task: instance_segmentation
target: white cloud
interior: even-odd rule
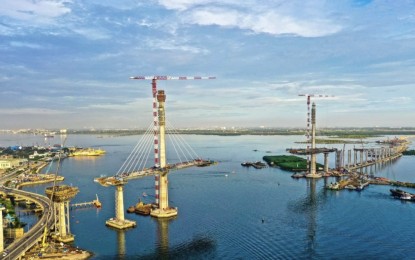
[[[35,108],[9,108],[4,108],[0,110],[0,114],[7,115],[52,115],[67,114],[71,112],[56,110],[51,109]]]
[[[305,37],[318,37],[333,34],[340,31],[343,28],[327,17],[323,2],[321,1],[300,2],[264,1],[260,3],[257,1],[246,1],[242,3],[230,0],[228,1],[203,0],[160,0],[159,3],[168,9],[179,10],[184,22],[186,23],[202,25],[214,25],[231,28],[237,28],[251,31],[255,33],[264,33],[274,35],[281,35],[290,34]]]
[[[246,13],[234,10],[230,10],[219,8],[207,8],[197,10],[188,14],[187,21],[194,24],[205,25],[216,25],[226,27],[231,27],[249,30],[255,33],[265,33],[273,35],[278,35],[291,34],[306,37],[317,37],[332,34],[337,32],[342,28],[339,26],[331,23],[327,20],[321,19],[310,19],[310,20],[298,18],[281,14],[274,10],[268,11],[261,13]]]
[[[85,37],[86,38],[93,40],[101,40],[110,38],[111,36],[105,32],[97,29],[87,28],[76,28],[72,29],[74,32]]]
[[[10,45],[13,47],[18,47],[34,49],[40,49],[44,48],[44,47],[38,44],[29,43],[29,42],[12,41],[11,43],[10,41]]]
[[[199,53],[203,54],[207,54],[209,50],[188,45],[183,41],[179,42],[175,39],[160,40],[158,39],[150,39],[152,40],[147,40],[145,41],[147,46],[152,49],[163,50],[169,50],[167,51],[175,50],[193,53],[195,54],[199,54]]]
[[[23,21],[29,21],[33,23],[49,23],[53,22],[53,19],[71,12],[71,9],[67,7],[67,4],[71,2],[67,0],[3,0],[1,4],[0,15],[9,17],[10,18]]]

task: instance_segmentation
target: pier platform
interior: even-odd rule
[[[106,221],[106,223],[107,226],[118,229],[124,229],[131,228],[136,226],[136,222],[131,220],[120,220],[113,218],[110,219]]]
[[[161,218],[166,218],[173,217],[178,215],[178,211],[177,208],[169,208],[164,210],[158,209],[152,210],[150,214],[152,217]]]

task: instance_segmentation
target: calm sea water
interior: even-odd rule
[[[175,219],[163,220],[126,213],[126,218],[136,220],[137,228],[123,231],[114,230],[105,226],[105,221],[114,216],[114,187],[101,187],[92,179],[103,174],[112,175],[119,169],[140,138],[136,136],[99,138],[93,135],[69,135],[65,145],[104,148],[107,152],[106,156],[90,158],[68,158],[63,160],[59,174],[65,176],[65,184],[77,186],[81,190],[72,202],[92,201],[97,193],[103,204],[103,209],[81,209],[71,211],[71,232],[76,235],[74,244],[95,254],[93,259],[303,259],[414,259],[415,203],[396,200],[389,195],[389,186],[370,186],[361,192],[351,191],[331,191],[323,189],[325,180],[293,180],[290,173],[276,168],[267,168],[259,170],[243,168],[240,162],[259,160],[266,154],[284,154],[287,147],[301,147],[293,141],[302,141],[302,136],[183,136],[201,157],[219,161],[218,165],[202,168],[193,168],[172,172],[169,176],[169,194],[170,204],[179,208],[179,214]],[[404,156],[393,162],[368,169],[367,172],[397,180],[415,182],[415,157]],[[152,202],[154,176],[130,181],[124,188],[125,208],[136,203],[144,191],[150,195],[143,200]],[[0,146],[15,145],[30,145],[44,142],[40,137],[20,135],[0,135]],[[43,194],[46,185],[25,188]],[[334,155],[330,156],[330,166],[334,167]],[[34,216],[22,220],[30,223]],[[175,155],[169,152],[168,157],[174,160]],[[59,137],[55,137],[54,143],[60,143]],[[50,169],[56,172],[56,165]],[[333,182],[334,178],[325,181]]]

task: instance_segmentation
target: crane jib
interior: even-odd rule
[[[216,79],[216,77],[210,76],[203,77],[201,76],[132,76],[134,77],[130,77],[130,79],[145,80],[201,80],[208,79],[208,80],[212,79]]]

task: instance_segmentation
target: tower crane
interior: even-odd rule
[[[309,172],[310,162],[310,156],[313,151],[310,150],[311,139],[310,138],[310,133],[311,113],[311,97],[324,98],[334,97],[333,95],[317,94],[300,94],[297,96],[304,96],[306,97],[307,105],[307,125],[306,129],[307,147],[306,151],[307,155],[307,172]]]
[[[216,79],[216,77],[208,76],[209,77],[195,76],[134,76],[129,79],[136,80],[151,80],[152,89],[153,105],[153,119],[154,123],[153,127],[154,139],[154,162],[156,167],[160,167],[159,152],[159,135],[158,137],[159,131],[158,112],[157,89],[157,81],[160,80],[205,80]],[[155,203],[159,206],[159,197],[160,189],[159,182],[160,176],[156,175],[155,178]]]

